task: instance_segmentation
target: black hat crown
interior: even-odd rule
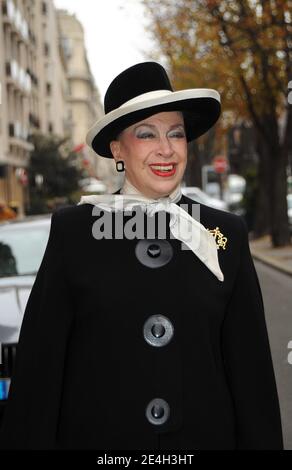
[[[104,102],[104,110],[106,114],[119,107],[126,102],[142,94],[158,90],[166,90],[173,91],[170,81],[164,68],[159,64],[155,62],[143,62],[135,65],[125,70],[114,79],[109,86],[105,95]]]
[[[133,65],[119,74],[110,84],[105,94],[104,105],[105,116],[99,119],[89,130],[86,137],[86,141],[97,154],[109,158],[113,158],[111,151],[111,141],[116,140],[124,129],[155,114],[165,112],[181,112],[183,115],[187,141],[191,141],[208,131],[215,123],[219,117],[221,108],[220,101],[220,96],[216,90],[195,88],[177,91],[173,91],[169,78],[163,66],[156,62],[149,61]]]

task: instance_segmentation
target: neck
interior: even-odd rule
[[[148,197],[140,191],[129,181],[127,177],[125,177],[123,185],[120,191],[120,194],[131,194],[138,195],[146,197]],[[179,183],[174,190],[170,193],[164,196],[152,197],[148,199],[159,199],[163,197],[169,198],[172,200],[176,200],[180,199],[181,195],[181,187]]]

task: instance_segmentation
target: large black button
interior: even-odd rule
[[[161,267],[165,265],[172,259],[173,255],[173,249],[170,243],[166,240],[156,240],[142,239],[137,242],[135,249],[135,253],[137,258],[141,264],[150,268],[157,268]]]
[[[174,332],[174,328],[172,323],[166,316],[162,315],[151,315],[145,322],[143,327],[143,331],[144,339],[152,346],[159,347],[164,346],[169,343],[169,342],[173,336]]]
[[[156,398],[152,400],[151,400],[147,406],[146,409],[146,417],[151,424],[157,425],[161,425],[165,423],[168,419],[170,414],[170,408],[168,404],[164,399],[160,398]]]

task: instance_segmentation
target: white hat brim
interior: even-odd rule
[[[149,108],[157,107],[165,105],[175,105],[176,110],[180,108],[180,103],[184,103],[181,110],[183,111],[186,103],[192,103],[192,107],[196,112],[196,100],[201,101],[202,99],[208,103],[213,102],[217,104],[217,108],[219,112],[216,113],[216,120],[218,119],[220,112],[220,95],[215,89],[198,88],[175,91],[174,92],[167,90],[157,90],[142,94],[126,102],[119,107],[108,113],[94,123],[87,133],[86,138],[86,143],[102,156],[113,158],[108,153],[106,155],[97,150],[98,145],[96,144],[99,134],[103,133],[106,128],[113,125],[116,121],[120,121],[122,118],[139,111],[147,110]],[[210,123],[214,121],[214,117],[210,116]],[[93,147],[93,141],[95,141],[95,145]],[[99,148],[103,148],[101,144]]]

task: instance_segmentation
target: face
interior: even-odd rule
[[[169,195],[181,181],[184,173],[187,161],[187,142],[185,133],[183,115],[179,112],[163,112],[154,115],[131,126],[122,131],[117,140],[111,142],[110,147],[115,160],[124,160],[125,174],[128,180],[141,192],[146,196],[150,198],[157,198]]]

